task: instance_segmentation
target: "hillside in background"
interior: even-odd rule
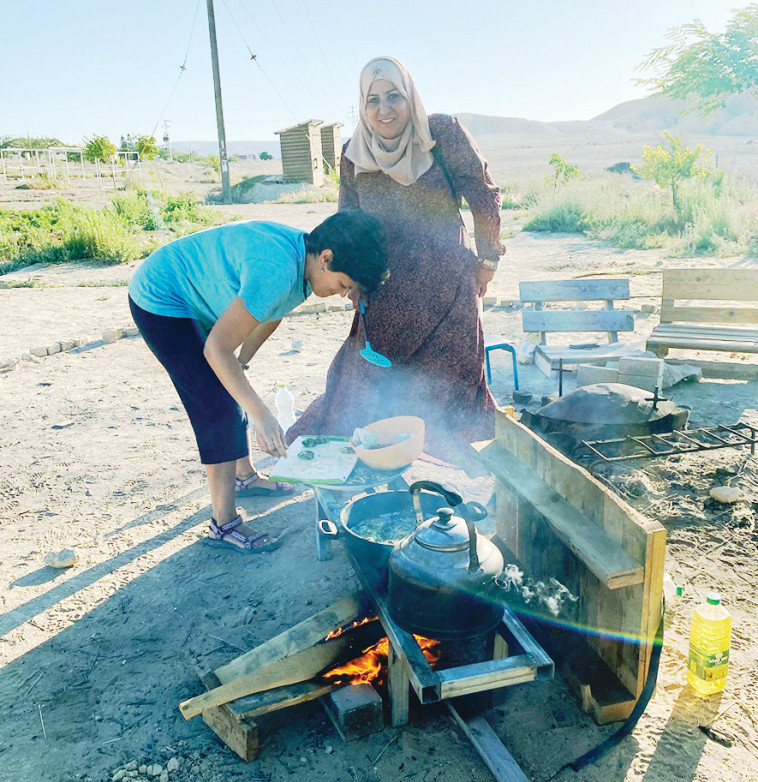
[[[229,155],[248,155],[253,154],[258,155],[265,150],[275,158],[281,158],[279,139],[270,141],[251,140],[227,141],[227,151]],[[212,155],[218,155],[218,141],[183,141],[171,142],[171,148],[178,151],[196,153],[201,156]],[[163,143],[162,147],[167,146]]]

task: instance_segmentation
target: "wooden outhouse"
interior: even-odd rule
[[[310,183],[321,187],[324,183],[324,170],[321,134],[319,130],[322,120],[311,119],[297,125],[276,132],[280,139],[283,173],[283,177],[290,180]]]
[[[331,170],[339,170],[342,143],[340,129],[344,124],[336,122],[324,126],[320,128],[322,150],[323,158],[327,172]]]

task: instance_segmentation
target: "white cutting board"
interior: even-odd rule
[[[335,485],[344,484],[357,463],[357,456],[350,445],[350,438],[346,437],[329,436],[328,441],[308,448],[303,447],[303,441],[314,436],[298,436],[287,449],[287,457],[281,457],[274,466],[269,476],[269,480],[276,480],[292,483],[301,483],[315,485]],[[301,458],[297,455],[305,449],[314,453],[314,458],[309,460]],[[341,452],[345,447],[350,447],[350,453]]]

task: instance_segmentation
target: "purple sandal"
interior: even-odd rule
[[[251,554],[276,550],[281,546],[281,540],[273,538],[266,532],[257,532],[247,535],[236,529],[243,523],[242,516],[237,515],[229,522],[220,526],[216,524],[215,519],[211,519],[209,525],[209,535],[202,540],[204,544],[212,547],[232,549],[240,553]],[[237,545],[223,538],[232,538],[238,541],[243,545]],[[272,542],[254,545],[267,538]]]
[[[280,482],[271,482],[272,488],[264,488],[253,484],[260,478],[266,478],[254,472],[246,478],[235,478],[235,493],[236,497],[241,498],[256,496],[273,496],[273,497],[291,494],[294,490],[291,485]]]

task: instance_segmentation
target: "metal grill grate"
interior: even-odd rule
[[[579,448],[584,447],[597,457],[605,461],[610,462],[684,454],[730,447],[750,445],[751,455],[755,455],[755,446],[758,441],[755,428],[744,423],[738,423],[731,426],[722,424],[684,431],[675,431],[663,434],[653,434],[641,436],[627,436],[622,438],[588,441],[581,441]]]

